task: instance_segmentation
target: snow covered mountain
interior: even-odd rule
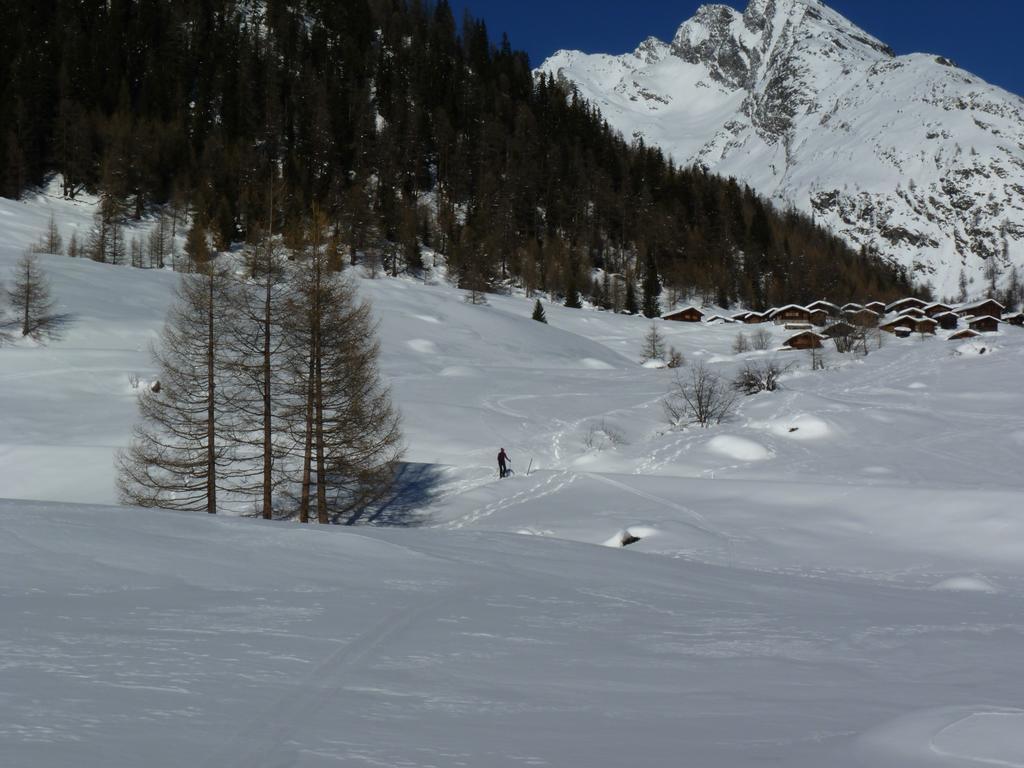
[[[681,164],[699,164],[718,174],[733,176],[776,201],[805,211],[856,246],[867,245],[914,270],[916,280],[930,283],[939,295],[957,295],[962,269],[972,294],[983,292],[996,264],[999,282],[1007,280],[1011,265],[1024,265],[1024,99],[986,83],[942,56],[922,54],[895,56],[892,49],[817,0],[751,0],[743,13],[724,5],[706,5],[680,27],[671,44],[649,37],[633,53],[616,56],[560,50],[539,68],[573,83],[582,95],[599,106],[609,123],[628,136],[661,146]]]

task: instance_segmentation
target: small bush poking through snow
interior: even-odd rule
[[[703,428],[722,423],[730,417],[734,411],[737,403],[738,395],[733,388],[718,375],[700,363],[690,370],[690,375],[685,377],[677,374],[664,404],[666,415],[672,426],[684,426],[690,424],[697,424]]]
[[[748,363],[738,374],[733,383],[734,389],[743,394],[750,396],[764,391],[773,392],[779,388],[779,378],[793,367],[793,363],[783,367],[772,361],[761,364]]]

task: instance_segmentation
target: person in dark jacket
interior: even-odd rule
[[[499,470],[499,474],[502,479],[510,473],[507,467],[507,462],[510,462],[510,458],[506,453],[504,448],[501,448],[497,458]]]

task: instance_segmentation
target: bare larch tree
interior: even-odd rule
[[[231,325],[233,279],[209,262],[199,274],[183,276],[159,342],[152,350],[160,381],[159,392],[145,391],[138,400],[142,422],[136,427],[130,447],[118,456],[118,486],[123,502],[139,506],[217,513],[219,494],[232,489],[239,470],[234,421],[237,392],[221,341]]]

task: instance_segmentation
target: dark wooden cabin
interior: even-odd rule
[[[979,318],[989,316],[997,319],[1001,319],[1005,306],[993,299],[990,298],[968,304],[962,305],[955,310],[961,317],[973,316]]]
[[[981,335],[976,331],[969,329],[960,330],[948,336],[946,340],[953,341],[965,340],[979,337]]]
[[[771,320],[778,325],[783,325],[789,323],[811,323],[811,314],[806,307],[795,305],[788,305],[777,309],[770,316]]]
[[[960,317],[955,312],[949,311],[948,312],[934,316],[933,318],[937,321],[942,329],[947,330],[955,330],[959,325]]]
[[[877,327],[880,319],[878,313],[872,310],[862,307],[860,310],[844,313],[844,319],[848,322],[860,327],[866,328]]]
[[[705,314],[693,306],[689,306],[667,314],[662,317],[663,320],[669,321],[699,323],[703,318]]]
[[[918,298],[911,297],[901,299],[888,305],[884,309],[885,313],[892,313],[903,314],[909,309],[914,308],[922,310],[928,303]]]
[[[815,309],[809,309],[810,324],[822,327],[828,324],[829,320],[832,315],[827,310],[820,308]]]
[[[999,329],[1000,320],[992,316],[983,316],[979,317],[973,317],[968,320],[968,325],[970,329],[980,333],[997,332]]]
[[[935,302],[924,307],[924,313],[929,317],[935,317],[952,311],[953,307],[939,302]]]
[[[818,349],[822,347],[822,342],[827,338],[813,331],[804,331],[787,339],[784,346],[794,350],[799,350]]]

